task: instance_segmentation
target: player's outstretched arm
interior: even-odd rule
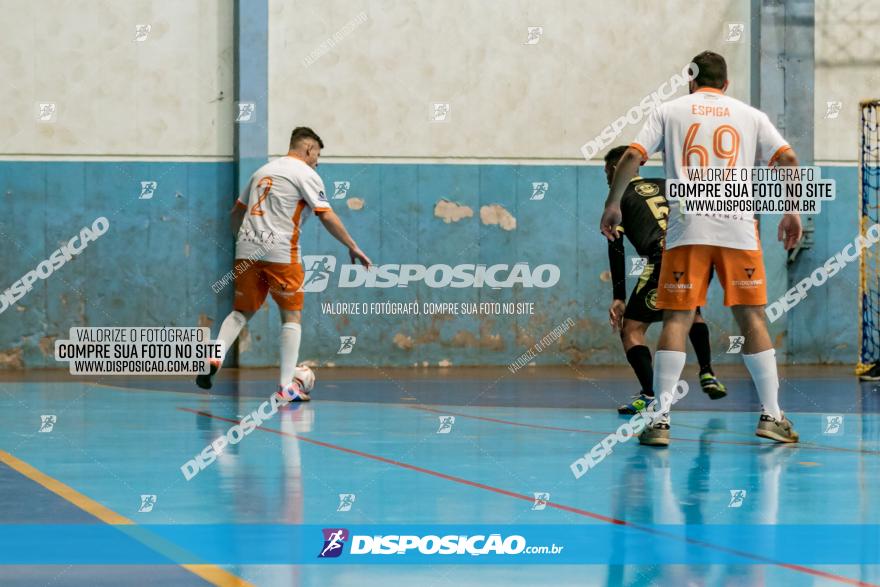
[[[335,238],[349,249],[350,258],[352,263],[355,264],[359,261],[363,265],[368,268],[372,265],[372,262],[358,246],[349,234],[342,222],[333,210],[327,210],[317,215],[327,231]]]
[[[802,237],[802,224],[798,214],[785,214],[779,223],[778,232],[778,240],[782,242],[785,250],[791,250]],[[777,166],[788,166],[795,167],[799,166],[799,161],[797,155],[793,149],[790,148],[779,154],[774,163]]]
[[[610,242],[620,238],[616,228],[621,222],[620,202],[628,184],[637,173],[641,163],[642,155],[636,148],[629,147],[621,157],[616,166],[609,193],[605,203],[605,207],[600,224],[600,230]]]

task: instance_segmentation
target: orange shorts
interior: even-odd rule
[[[763,305],[767,304],[766,278],[761,249],[745,250],[699,244],[674,247],[663,252],[656,304],[658,308],[670,310],[691,310],[706,304],[706,296],[713,265],[725,292],[724,304],[728,306],[743,305]]]
[[[252,313],[260,308],[269,292],[281,310],[302,310],[304,295],[301,290],[304,278],[304,271],[300,263],[275,263],[242,259],[236,259],[234,268],[235,280],[235,289],[234,310]]]

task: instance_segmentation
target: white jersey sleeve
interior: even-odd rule
[[[314,212],[323,212],[331,209],[325,193],[325,187],[323,181],[317,173],[312,173],[300,178],[299,185],[300,192],[302,197]]]
[[[761,111],[758,119],[756,144],[757,150],[756,163],[760,165],[771,165],[781,153],[791,148],[778,130],[770,121],[768,116]]]
[[[636,148],[642,155],[643,162],[653,154],[664,149],[665,125],[665,109],[663,104],[652,110],[645,123],[633,142],[630,146]]]

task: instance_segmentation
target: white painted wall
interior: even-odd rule
[[[580,146],[679,70],[697,53],[708,48],[722,53],[729,61],[732,96],[749,99],[749,28],[739,43],[726,43],[727,23],[749,23],[749,0],[716,0],[698,3],[691,0],[591,0],[465,0],[389,2],[378,0],[324,0],[319,3],[295,3],[284,0],[270,0],[269,70],[270,76],[269,153],[285,152],[290,130],[298,124],[313,126],[327,144],[325,155],[352,157],[537,158],[578,160]],[[363,11],[368,18],[309,66],[303,60]],[[428,122],[431,102],[451,103],[450,122]],[[545,27],[539,44],[524,45],[530,25]],[[638,125],[627,128],[619,140],[629,141],[637,130]]]
[[[233,1],[229,0],[78,0],[0,0],[0,105],[0,155],[136,155],[232,156]],[[57,103],[57,122],[50,124],[36,122],[37,102]],[[144,43],[134,41],[136,24],[151,24],[152,30]]]
[[[880,3],[861,0],[816,0],[816,46],[815,101],[815,157],[817,161],[858,162],[860,147],[859,101],[870,99],[880,99],[880,36],[877,31],[880,26]],[[842,108],[837,118],[826,117],[829,102],[842,102]]]

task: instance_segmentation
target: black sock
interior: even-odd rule
[[[632,367],[642,387],[642,393],[649,396],[653,396],[653,377],[652,358],[650,350],[647,346],[641,345],[631,347],[626,353],[626,357]]]
[[[712,373],[710,339],[708,327],[705,323],[694,322],[689,332],[689,338],[697,356],[698,362],[700,366],[700,375],[707,373]]]

